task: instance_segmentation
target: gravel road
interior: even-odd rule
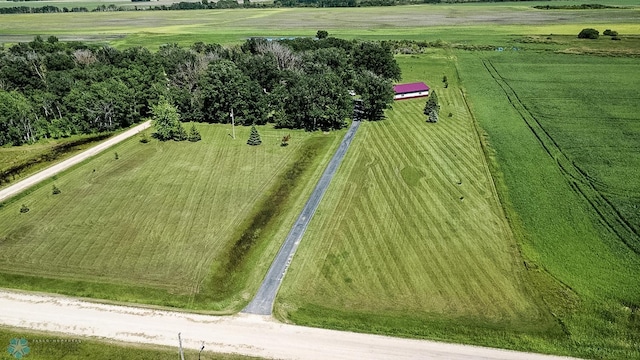
[[[267,316],[248,314],[220,317],[94,303],[60,296],[34,294],[0,290],[0,324],[15,327],[62,333],[80,337],[93,337],[121,342],[131,342],[170,346],[177,348],[179,331],[185,348],[198,350],[204,341],[206,351],[242,354],[267,358],[288,359],[365,359],[369,360],[384,359],[414,359],[465,360],[476,359],[499,360],[549,360],[566,358],[478,347],[346,332],[298,326],[279,323]],[[37,357],[36,347],[29,356]],[[210,354],[203,354],[203,359],[211,358]],[[15,336],[21,336],[18,330]]]
[[[151,126],[151,122],[147,121],[105,141],[100,144],[85,151],[22,180],[0,191],[0,202],[5,200],[44,180],[57,174],[85,160],[126,139],[135,135]]]
[[[295,253],[304,233],[332,179],[347,151],[359,127],[360,121],[354,121],[344,137],[339,147],[327,166],[310,197],[306,203],[301,213],[297,219],[270,267],[267,274],[254,298],[243,311],[245,313],[264,315],[271,315],[274,301],[278,290],[288,267]]]

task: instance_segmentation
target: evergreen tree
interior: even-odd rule
[[[188,136],[188,140],[192,142],[196,142],[201,140],[201,136],[194,123],[190,129]]]
[[[251,128],[251,131],[250,136],[247,142],[247,144],[253,146],[260,145],[262,141],[258,132],[254,124]]]
[[[427,116],[427,122],[438,122],[438,115],[439,107],[437,96],[435,90],[433,90],[430,95],[425,105],[423,113]]]

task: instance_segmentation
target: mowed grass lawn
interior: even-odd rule
[[[210,310],[237,310],[250,299],[252,289],[258,285],[308,192],[340,139],[341,131],[328,134],[260,128],[263,144],[256,147],[245,145],[250,129],[236,126],[237,140],[231,139],[229,125],[199,125],[203,140],[197,143],[152,141],[144,145],[135,137],[72,169],[24,196],[0,207],[0,286],[14,287],[109,299]],[[251,230],[257,239],[249,252],[229,266],[230,256],[243,234]],[[253,219],[260,212],[265,220],[264,211],[271,211],[269,221],[257,224]],[[281,148],[280,141],[284,134],[292,134],[291,146]],[[282,180],[292,169],[297,174],[292,185]],[[19,213],[22,203],[30,208],[29,213]],[[52,196],[52,183],[62,191]],[[287,185],[285,196],[281,194],[283,184]],[[280,190],[280,198],[273,194]]]
[[[426,123],[422,112],[426,99],[396,101],[384,121],[363,123],[323,202],[311,223],[285,279],[276,304],[275,313],[280,318],[298,323],[310,325],[512,347],[518,341],[521,348],[535,348],[523,334],[554,335],[560,331],[531,286],[516,244],[502,211],[471,115],[466,107],[457,81],[454,63],[443,51],[436,51],[427,55],[398,57],[406,81],[424,81],[437,91],[441,106],[439,123]],[[449,78],[449,88],[443,89],[442,76]]]

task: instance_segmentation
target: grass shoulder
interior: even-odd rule
[[[7,327],[2,326],[0,330],[0,343],[4,349],[14,341],[24,339],[29,350],[25,358],[44,360],[57,360],[62,358],[72,360],[90,358],[96,360],[125,359],[136,360],[173,360],[177,358],[178,349],[160,346],[131,344],[109,341],[103,341],[82,337],[74,337],[44,332]],[[259,358],[230,354],[203,352],[202,359],[238,360]],[[194,350],[184,350],[186,358],[198,358],[198,352]],[[14,348],[16,352],[22,353],[22,348]]]

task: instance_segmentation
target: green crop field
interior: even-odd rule
[[[574,347],[590,357],[640,358],[640,349],[637,342],[640,334],[640,259],[638,255],[638,207],[640,203],[640,192],[637,180],[639,173],[640,128],[637,80],[640,76],[640,67],[635,59],[554,54],[482,53],[460,55],[460,72],[480,124],[486,131],[492,147],[504,197],[503,201],[509,211],[513,228],[519,236],[531,267],[545,269],[568,288],[556,311],[562,314]]]
[[[209,310],[237,310],[248,301],[251,292],[258,284],[301,205],[298,198],[311,190],[307,183],[315,178],[340,138],[341,132],[327,134],[292,131],[292,147],[280,147],[280,139],[290,131],[261,127],[263,145],[256,147],[247,146],[248,128],[236,128],[237,140],[230,139],[230,126],[200,125],[203,141],[197,143],[153,142],[144,144],[133,138],[78,166],[26,195],[9,202],[0,208],[0,286],[15,287],[124,301],[131,301]],[[236,248],[247,234],[258,239],[249,254],[237,253]],[[61,194],[52,195],[52,183],[61,190]],[[27,213],[19,213],[23,203],[31,210]]]

